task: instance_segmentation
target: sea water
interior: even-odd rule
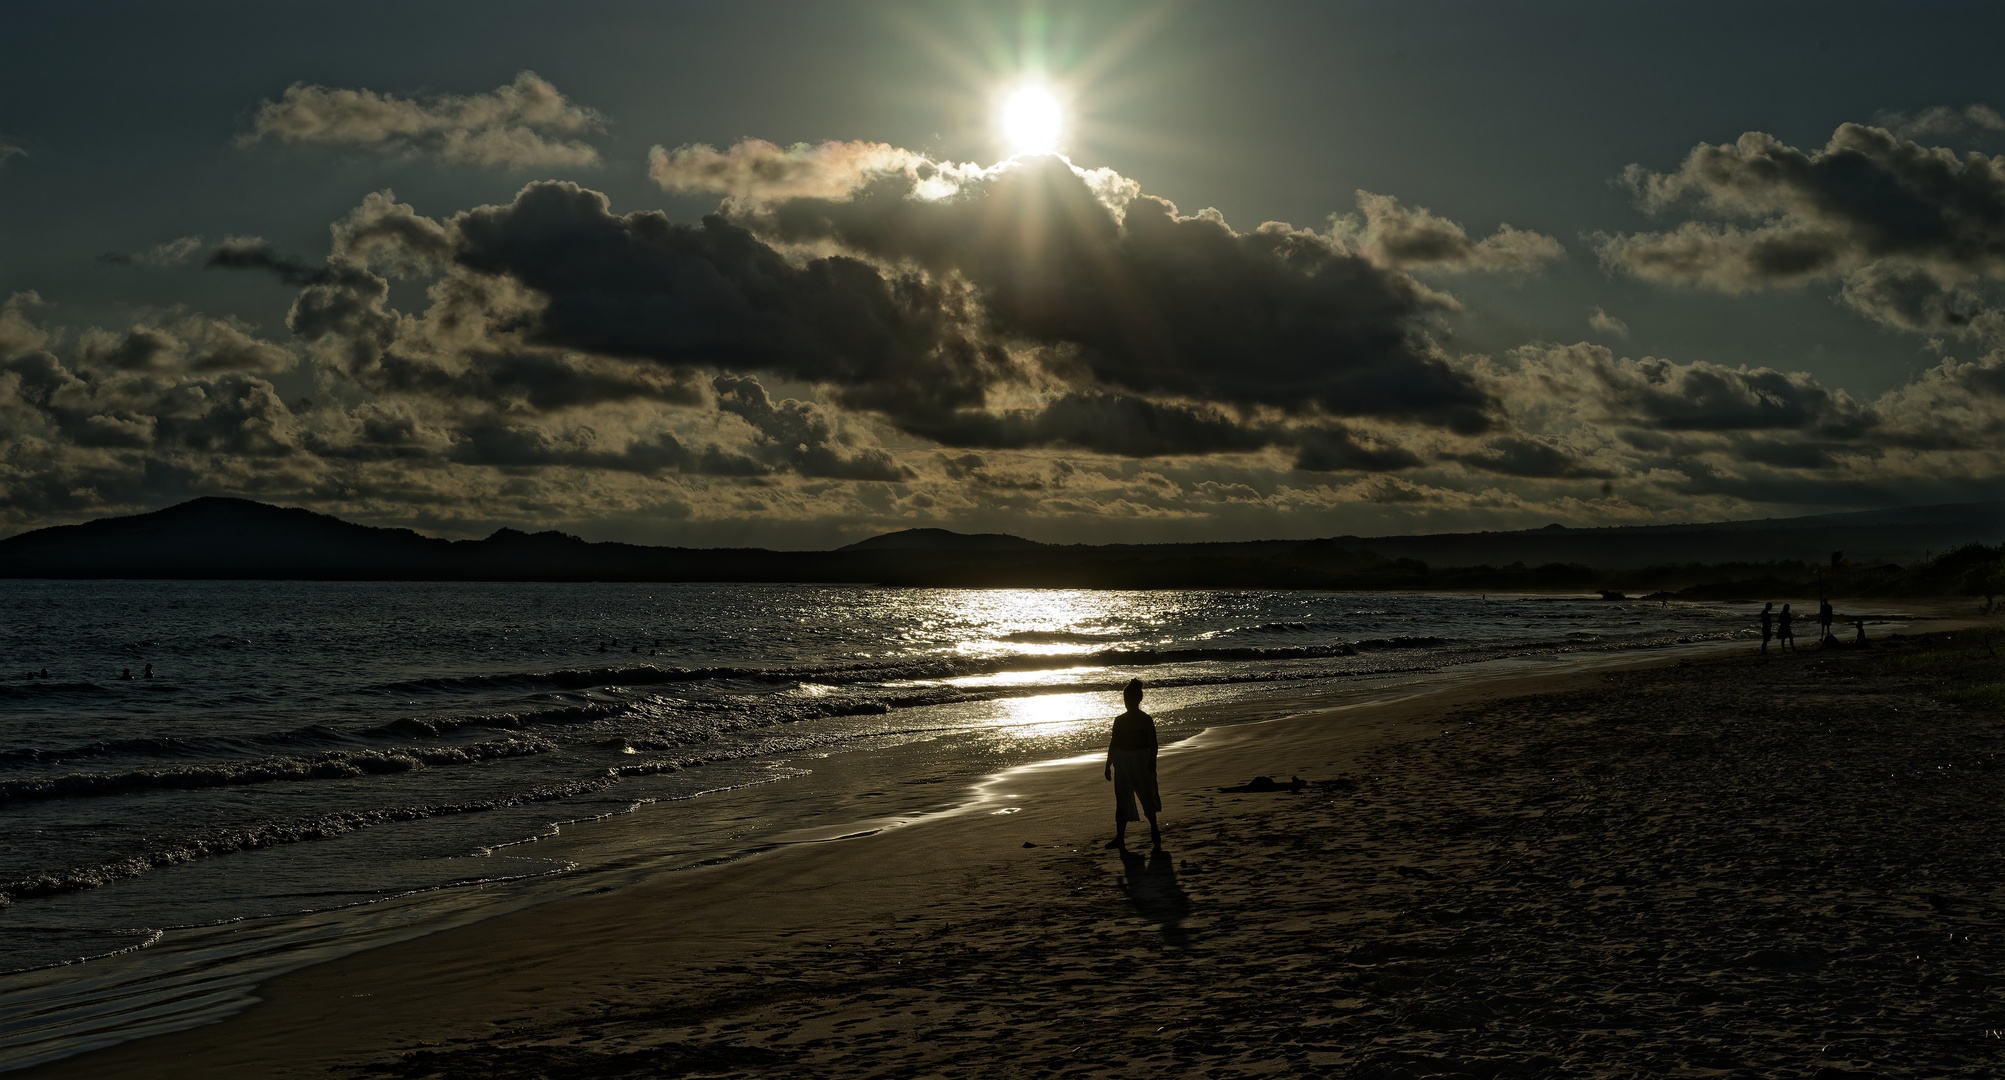
[[[0,1028],[0,1068],[199,1018],[145,988],[194,962],[183,956],[153,971],[130,959],[182,940],[213,983],[228,984],[375,939],[361,930],[394,908],[403,922],[449,919],[612,866],[656,871],[729,858],[819,825],[831,830],[950,809],[987,772],[1091,749],[1102,740],[1123,683],[1140,676],[1167,740],[1230,716],[1268,715],[1362,686],[1408,685],[1501,662],[1721,642],[1751,634],[1752,607],[1551,597],[1234,591],[925,590],[816,585],[0,581],[0,973],[0,1000],[26,986],[48,1017]],[[634,813],[646,828],[604,848],[549,850],[565,825]],[[107,970],[120,970],[117,993],[89,988]]]

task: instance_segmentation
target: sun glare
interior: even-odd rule
[[[1063,109],[1057,97],[1046,87],[1034,83],[1020,86],[1004,98],[999,115],[1001,130],[1012,154],[1043,154],[1057,150],[1064,124]]]

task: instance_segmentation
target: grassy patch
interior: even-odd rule
[[[1911,650],[1883,654],[1875,659],[1875,667],[1885,673],[1926,677],[1937,685],[1933,693],[1942,699],[2005,714],[2005,629],[1984,629],[1924,638]]]

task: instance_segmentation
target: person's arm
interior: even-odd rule
[[[1156,774],[1156,766],[1159,747],[1156,731],[1152,719],[1147,729],[1149,748],[1149,771],[1152,776]]]

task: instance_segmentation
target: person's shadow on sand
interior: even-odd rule
[[[1167,850],[1156,847],[1147,858],[1126,848],[1119,849],[1124,875],[1121,883],[1125,893],[1140,915],[1158,923],[1166,944],[1184,946],[1189,944],[1189,931],[1183,924],[1191,911],[1191,900],[1177,881],[1173,859]]]

